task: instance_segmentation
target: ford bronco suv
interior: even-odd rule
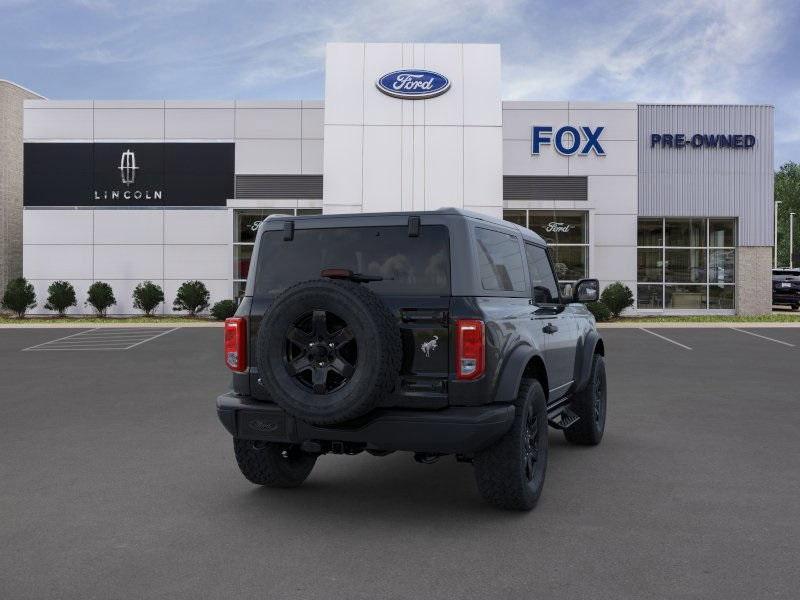
[[[548,426],[562,430],[571,443],[596,446],[602,439],[606,415],[606,381],[603,344],[591,314],[582,303],[598,299],[598,280],[586,279],[575,283],[573,297],[562,297],[545,242],[533,232],[511,223],[462,210],[443,209],[432,212],[270,217],[259,226],[245,293],[235,316],[225,322],[225,361],[233,373],[232,390],[217,399],[218,418],[234,438],[234,454],[244,477],[256,484],[275,487],[296,487],[308,477],[319,455],[330,453],[385,455],[394,451],[410,451],[423,464],[449,454],[473,465],[479,492],[490,504],[523,511],[533,508],[543,488],[548,457]]]

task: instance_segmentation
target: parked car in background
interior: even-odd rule
[[[792,310],[798,310],[800,307],[800,269],[774,269],[772,276],[773,285],[772,288],[772,301],[773,305],[786,305],[791,306]]]

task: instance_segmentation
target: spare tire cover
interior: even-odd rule
[[[262,320],[257,337],[257,364],[262,382],[269,398],[294,416],[313,424],[329,424],[343,422],[365,414],[382,401],[393,389],[399,372],[402,356],[401,336],[396,319],[379,297],[362,285],[346,281],[322,279],[299,283],[287,289],[276,298]]]

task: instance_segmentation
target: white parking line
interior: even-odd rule
[[[96,329],[88,330],[39,344],[24,349],[21,351],[58,351],[81,350],[128,350],[167,334],[176,331],[179,327],[168,329],[128,329],[115,331]]]
[[[654,332],[648,329],[639,327],[639,329],[652,335],[662,339],[673,344],[690,351],[692,350],[692,348],[681,343],[671,339],[667,337]]]
[[[772,338],[746,330],[733,327],[730,327],[730,329],[753,336],[770,341],[790,347],[796,347],[795,345],[788,342],[783,341]]]

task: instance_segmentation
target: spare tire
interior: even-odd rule
[[[365,414],[382,401],[393,389],[400,369],[402,350],[400,332],[395,318],[380,298],[360,284],[345,281],[321,279],[297,284],[287,289],[276,298],[262,320],[257,337],[257,364],[263,385],[270,399],[294,416],[312,424],[332,424],[346,421]]]

